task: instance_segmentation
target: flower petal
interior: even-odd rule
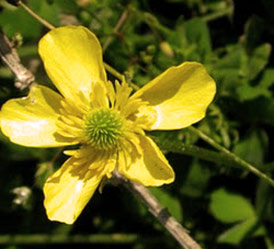
[[[139,140],[139,144],[137,149],[130,152],[119,152],[119,170],[125,177],[129,179],[140,183],[146,186],[159,186],[173,182],[175,178],[174,172],[165,157],[162,153],[158,147],[149,137],[145,136],[138,136]]]
[[[205,69],[201,64],[194,62],[185,62],[179,66],[170,68],[142,88],[133,95],[133,98],[140,98],[144,101],[148,101],[149,103],[147,107],[141,109],[141,115],[155,117],[156,113],[157,118],[148,129],[150,130],[161,129],[165,130],[172,129],[180,129],[188,126],[202,119],[205,115],[206,109],[213,99],[216,91],[216,86],[214,81],[208,74]]]
[[[73,140],[61,136],[56,133],[57,129],[56,122],[59,116],[59,111],[61,107],[60,103],[63,98],[59,94],[48,88],[43,86],[33,86],[28,96],[23,98],[11,99],[4,104],[0,112],[1,131],[13,142],[24,146],[39,147],[55,147],[74,144]]]
[[[52,81],[65,98],[73,100],[77,100],[77,95],[79,91],[82,91],[88,99],[91,90],[91,84],[95,81],[106,81],[106,73],[103,65],[102,50],[99,42],[95,35],[91,31],[84,27],[80,26],[66,26],[54,29],[45,35],[39,42],[39,53],[44,63],[47,72]]]
[[[105,167],[109,167],[107,158],[106,158],[104,167],[100,167],[102,162],[102,158],[98,160],[95,159],[93,162],[83,162],[82,158],[71,157],[64,163],[62,167],[47,180],[43,188],[45,196],[44,204],[49,219],[69,224],[73,224],[94,193],[104,175],[106,174]],[[111,161],[111,163],[115,163],[115,161]]]

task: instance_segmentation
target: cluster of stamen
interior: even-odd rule
[[[106,150],[115,148],[119,143],[120,140],[123,133],[123,123],[124,123],[122,118],[117,111],[107,108],[97,109],[92,111],[88,113],[85,119],[85,130],[84,128],[86,139],[88,144],[97,149]]]

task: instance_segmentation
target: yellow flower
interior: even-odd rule
[[[24,146],[39,147],[54,147],[79,144],[79,149],[66,151],[65,154],[71,156],[56,173],[47,179],[44,188],[45,199],[44,203],[49,219],[72,224],[77,218],[104,177],[110,178],[113,171],[117,170],[127,178],[147,186],[157,186],[174,182],[174,172],[164,156],[152,139],[145,135],[144,131],[178,129],[186,127],[202,119],[205,115],[206,109],[215,95],[215,83],[200,63],[186,62],[176,67],[171,67],[131,96],[132,89],[125,83],[115,82],[114,86],[107,79],[103,64],[101,47],[95,35],[85,27],[67,26],[52,30],[39,41],[39,52],[42,58],[47,73],[60,93],[55,92],[47,87],[37,85],[32,87],[28,96],[23,98],[9,100],[4,104],[0,113],[1,128],[3,133],[13,142]]]

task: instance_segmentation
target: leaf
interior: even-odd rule
[[[17,33],[20,32],[20,33],[24,39],[29,38],[36,38],[38,33],[40,33],[42,26],[39,22],[38,22],[31,16],[22,8],[19,8],[15,9],[11,9],[13,10],[5,9],[1,12],[0,19],[0,24],[6,24],[2,27],[5,34],[9,37],[13,36]]]
[[[247,77],[251,80],[255,78],[264,68],[268,62],[269,57],[271,52],[271,46],[269,43],[265,43],[255,49],[254,50],[250,56],[249,55],[248,62]]]
[[[270,237],[266,237],[265,240],[265,242],[267,246],[267,249],[274,249],[274,238],[269,236]]]
[[[50,4],[45,1],[40,1],[32,0],[32,5],[36,5],[34,9],[34,7],[32,7],[37,13],[38,14],[50,23],[56,26],[59,26],[60,24],[60,13],[61,9],[58,7],[56,3]]]
[[[203,62],[204,62],[211,52],[211,41],[208,28],[206,22],[204,21],[200,18],[192,18],[192,19],[186,22],[185,25],[185,34],[189,45],[195,46],[194,47],[195,53],[191,56],[195,56],[193,55],[196,54],[200,57],[196,59]],[[187,58],[190,59],[192,58]]]
[[[271,93],[267,88],[263,88],[259,86],[257,87],[253,87],[249,85],[243,85],[238,88],[237,89],[237,95],[239,96],[239,100],[241,101],[245,101],[249,100],[254,99],[260,96],[263,96],[268,98],[271,97]]]
[[[234,148],[234,153],[240,156],[240,157],[253,164],[258,165],[263,163],[266,150],[267,150],[268,142],[268,138],[266,133],[264,130],[260,130],[256,129],[249,133],[247,137],[241,140]]]
[[[172,45],[178,47],[176,52],[182,55],[184,60],[192,60],[196,61],[205,62],[209,60],[212,50],[210,37],[208,27],[205,21],[200,18],[193,18],[188,21],[180,20],[179,21],[176,27],[176,31],[172,33],[167,39]]]
[[[242,85],[237,88],[237,92],[239,100],[241,101],[245,101],[254,99],[259,97],[262,96],[269,98],[272,96],[272,93],[270,89],[269,89],[274,82],[274,69],[266,69],[263,73],[262,77],[258,84],[254,86],[252,86],[248,84]]]
[[[239,195],[230,193],[225,190],[225,189],[222,188],[215,191],[211,194],[210,206],[210,210],[213,216],[220,221],[224,223],[233,223],[235,222],[244,220],[255,216],[255,211],[254,213],[253,207],[247,199]]]
[[[67,0],[55,0],[54,3],[55,4],[61,9],[62,9],[62,11],[66,13],[71,13],[72,15],[72,13],[76,14],[78,10],[78,13],[79,11],[79,9],[77,7],[77,5],[75,1]]]
[[[179,222],[182,222],[182,210],[181,205],[178,199],[170,195],[170,194],[163,190],[159,188],[150,188],[150,190],[159,200],[162,205],[167,208],[171,215],[175,217]]]
[[[236,105],[232,108],[236,108],[234,114],[234,118],[240,120],[245,123],[258,125],[261,124],[267,124],[272,126],[274,122],[274,99],[272,98],[267,98],[263,96],[258,97],[260,98],[253,99],[245,102],[240,105],[234,102],[232,105],[235,103]]]
[[[265,28],[265,25],[263,19],[257,16],[252,16],[246,23],[244,28],[245,28],[244,34],[245,42],[247,44],[245,44],[248,51],[252,50],[259,44]]]
[[[200,197],[204,192],[207,185],[208,181],[210,178],[210,173],[208,169],[204,167],[203,166],[199,160],[194,160],[193,164],[192,164],[185,181],[181,188],[180,192],[185,195],[192,197]]]
[[[250,217],[244,221],[238,224],[237,224],[223,233],[218,237],[218,242],[221,243],[226,243],[238,245],[243,239],[249,235],[254,235],[252,236],[259,235],[263,235],[265,234],[265,230],[263,226],[259,223],[256,217]]]
[[[235,89],[244,83],[245,83],[246,79],[242,77],[246,61],[246,55],[244,49],[241,45],[238,44],[234,45],[226,46],[225,51],[226,53],[216,61],[212,68],[211,73],[216,80],[218,86],[218,91],[221,96],[225,92],[225,95],[229,94],[234,93]]]
[[[266,88],[271,87],[269,86],[273,85],[274,81],[274,69],[266,69],[264,72],[263,76],[259,84],[261,87]]]
[[[263,220],[267,220],[268,222],[272,222],[274,221],[273,212],[273,203],[272,198],[273,200],[273,196],[272,185],[271,187],[268,183],[261,179],[258,184],[256,191],[255,207],[257,215]]]
[[[231,45],[226,47],[226,54],[218,60],[214,66],[214,72],[216,69],[216,71],[224,74],[225,75],[229,73],[233,72],[238,74],[241,67],[242,58],[244,53],[244,51],[243,47],[238,44],[234,45]]]

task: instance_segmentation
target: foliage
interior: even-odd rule
[[[245,1],[220,0],[188,0],[184,1],[174,0],[150,1],[124,0],[74,0],[27,0],[27,5],[55,26],[65,25],[71,23],[84,25],[96,33],[103,45],[109,43],[104,53],[104,60],[126,76],[128,80],[142,86],[170,66],[179,64],[185,61],[198,61],[204,64],[216,81],[218,91],[214,102],[209,108],[207,117],[196,126],[222,145],[273,177],[274,161],[272,152],[274,137],[274,98],[273,94],[274,72],[274,64],[272,50],[274,35],[273,0],[261,0],[246,7]],[[179,131],[151,133],[165,153],[176,173],[176,183],[152,191],[166,208],[190,231],[191,235],[205,248],[248,248],[273,249],[274,201],[273,188],[258,177],[253,175],[215,151],[189,130],[185,129]],[[123,248],[178,248],[177,244],[170,236],[139,202],[125,190],[108,184],[103,188],[104,196],[97,193],[74,225],[70,226],[48,221],[43,206],[43,195],[41,189],[47,176],[61,165],[65,158],[58,150],[25,148],[12,144],[1,135],[0,140],[1,170],[0,179],[0,246],[4,235],[24,234],[28,235],[39,234],[62,235],[64,239],[76,234],[97,236],[96,248],[116,247]],[[46,76],[37,53],[37,42],[47,30],[21,8],[12,6],[1,0],[0,24],[6,35],[18,45],[17,49],[23,63],[34,71],[38,82],[53,87]],[[14,77],[5,66],[0,66],[0,100],[2,104],[8,99],[25,95],[13,86]],[[126,10],[127,18],[118,31],[114,32],[114,28],[119,19]],[[29,245],[12,245],[4,244],[5,248],[29,248]],[[100,240],[100,234],[109,235],[107,240]],[[197,146],[197,152],[190,151],[191,146]],[[202,151],[203,147],[211,152],[206,155]],[[90,247],[88,240],[81,247]],[[123,236],[117,238],[112,236],[117,233]],[[39,242],[30,239],[30,244]],[[39,245],[46,248],[52,247]]]

